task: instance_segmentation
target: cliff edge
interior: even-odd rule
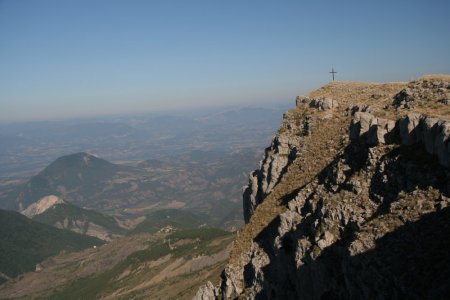
[[[198,291],[196,299],[326,299],[371,298],[384,299],[423,298],[442,299],[450,294],[450,109],[450,75],[429,75],[411,82],[375,83],[333,82],[305,96],[296,97],[296,107],[285,114],[281,127],[266,151],[259,169],[251,173],[248,186],[244,190],[243,201],[246,226],[240,231],[231,251],[229,262],[222,274],[222,280],[216,287],[210,282]]]

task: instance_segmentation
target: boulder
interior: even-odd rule
[[[321,105],[321,109],[323,110],[327,110],[332,109],[338,107],[338,105],[337,101],[330,98],[324,98],[322,101]]]
[[[297,96],[296,99],[296,105],[297,107],[301,107],[305,104],[309,104],[311,101],[312,100],[308,97],[304,96]]]
[[[414,99],[413,92],[409,89],[404,89],[398,93],[394,96],[393,104],[395,107],[402,108],[408,108],[412,107],[412,102],[414,102],[415,98]]]
[[[351,110],[351,115],[353,115],[357,112],[362,112],[373,113],[374,111],[372,107],[373,106],[367,105],[353,105],[346,110]]]
[[[312,99],[310,103],[309,104],[310,107],[319,109],[320,110],[329,110],[338,107],[338,103],[337,101],[330,98],[319,98],[315,99]]]

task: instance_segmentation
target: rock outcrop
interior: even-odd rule
[[[296,99],[296,106],[301,108],[302,106],[307,105],[312,108],[315,108],[321,110],[329,110],[335,108],[339,106],[337,101],[331,98],[324,97],[316,98],[311,98],[304,96],[298,96]]]
[[[43,213],[50,208],[57,204],[60,204],[65,203],[64,200],[54,195],[51,195],[43,197],[36,202],[30,205],[24,210],[21,213],[30,218]]]
[[[373,145],[391,143],[395,141],[396,135],[396,125],[395,121],[379,118],[378,118],[367,112],[355,112],[350,127],[350,137],[352,140],[361,139],[365,141],[369,145]]]
[[[195,299],[202,300],[207,300],[214,299],[218,296],[219,296],[218,292],[218,288],[215,288],[213,284],[209,281],[208,280],[207,284],[201,287],[200,288],[197,292],[195,296]]]
[[[402,109],[412,109],[421,102],[426,102],[430,101],[433,102],[437,100],[445,104],[445,100],[450,98],[450,84],[447,80],[443,80],[438,78],[428,77],[424,77],[409,83],[406,88],[402,90],[397,94],[394,97],[393,105],[398,108]]]
[[[396,121],[378,118],[369,113],[363,112],[356,112],[353,117],[350,127],[350,138],[354,140],[358,139],[363,141],[370,146],[375,146],[379,144],[391,144],[397,142],[406,145],[412,145],[418,143],[422,143],[429,154],[436,155],[443,166],[450,167],[450,145],[449,141],[450,133],[450,121],[442,120],[425,116],[417,113],[411,113]]]
[[[450,76],[434,76],[407,83],[383,84],[333,83],[314,92],[310,96],[296,98],[296,108],[287,113],[280,131],[283,135],[283,153],[291,153],[289,149],[296,149],[290,159],[281,161],[282,169],[270,167],[280,151],[277,136],[262,161],[260,170],[253,172],[244,194],[244,207],[247,225],[239,232],[219,286],[205,285],[196,299],[445,299],[450,293],[450,157],[450,114],[441,100],[450,88]],[[338,99],[340,106],[319,104],[315,99]],[[305,135],[306,120],[313,120]],[[373,97],[373,95],[392,95],[388,97]]]
[[[311,118],[306,117],[298,122],[294,122],[292,114],[286,113],[283,117],[281,128],[272,140],[270,147],[266,148],[263,159],[260,163],[260,168],[252,172],[249,177],[249,182],[248,186],[244,187],[243,197],[244,213],[244,219],[247,223],[253,212],[261,202],[272,190],[282,177],[291,163],[295,160],[302,137],[308,134],[312,126],[312,122]]]
[[[265,153],[263,159],[260,163],[260,168],[252,172],[249,177],[249,184],[244,189],[243,195],[244,215],[245,222],[248,222],[253,212],[265,197],[272,191],[274,187],[281,179],[284,173],[287,172],[289,166],[297,157],[298,152],[303,140],[310,135],[313,129],[316,118],[313,114],[307,113],[303,114],[300,118],[295,114],[288,112],[283,116],[281,128],[272,140],[271,146],[265,149]],[[321,111],[330,110],[339,106],[337,101],[330,98],[320,97],[322,98],[310,98],[302,96],[298,96],[296,100],[297,107],[303,108],[305,105],[310,108]]]

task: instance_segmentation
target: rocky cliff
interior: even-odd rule
[[[423,77],[409,83],[369,83],[333,82],[305,96],[297,97],[296,107],[285,114],[281,128],[266,151],[259,170],[252,172],[243,196],[246,225],[235,240],[229,262],[222,275],[222,281],[215,287],[210,282],[197,292],[197,299],[232,298],[251,299],[404,299],[442,299],[450,294],[450,127],[450,75],[436,75]]]

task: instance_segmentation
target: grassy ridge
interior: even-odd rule
[[[79,250],[97,245],[101,245],[103,242],[96,238],[81,235],[66,230],[62,230],[31,220],[20,214],[15,212],[0,210],[0,271],[8,276],[13,277],[25,272],[34,270],[36,264],[50,256],[58,254],[61,250],[74,251]]]
[[[145,263],[156,260],[169,254],[174,258],[182,257],[188,259],[200,254],[207,255],[219,252],[224,247],[223,243],[212,244],[212,240],[221,239],[224,237],[233,235],[228,232],[219,229],[211,228],[194,229],[180,230],[168,236],[172,241],[187,239],[199,239],[195,242],[181,245],[172,250],[168,243],[161,240],[151,243],[147,249],[134,252],[121,262],[108,271],[79,279],[62,288],[55,291],[50,295],[46,295],[43,299],[65,299],[69,300],[84,299],[96,299],[122,288],[129,288],[137,284],[142,281],[143,276],[148,276],[148,281],[155,275],[152,270],[145,271],[139,271]],[[127,278],[119,279],[125,270],[131,270],[131,274]],[[181,280],[188,275],[179,275],[179,279],[173,278],[167,280]],[[134,295],[129,294],[122,299],[128,299]],[[144,275],[146,272],[150,272],[150,274]]]
[[[204,223],[207,219],[207,217],[182,210],[174,209],[166,209],[162,210],[156,211],[148,215],[147,215],[145,220],[141,223],[137,225],[134,229],[129,232],[129,234],[135,234],[145,232],[152,233],[156,232],[162,228],[169,225],[175,228],[181,229],[196,228]]]
[[[36,216],[32,219],[48,225],[53,225],[58,222],[63,222],[65,218],[73,222],[78,220],[82,221],[86,221],[95,224],[99,225],[112,233],[119,234],[123,234],[127,231],[120,227],[117,223],[113,217],[105,215],[96,211],[92,210],[83,209],[69,203],[65,203],[61,204],[57,204],[43,213]]]

